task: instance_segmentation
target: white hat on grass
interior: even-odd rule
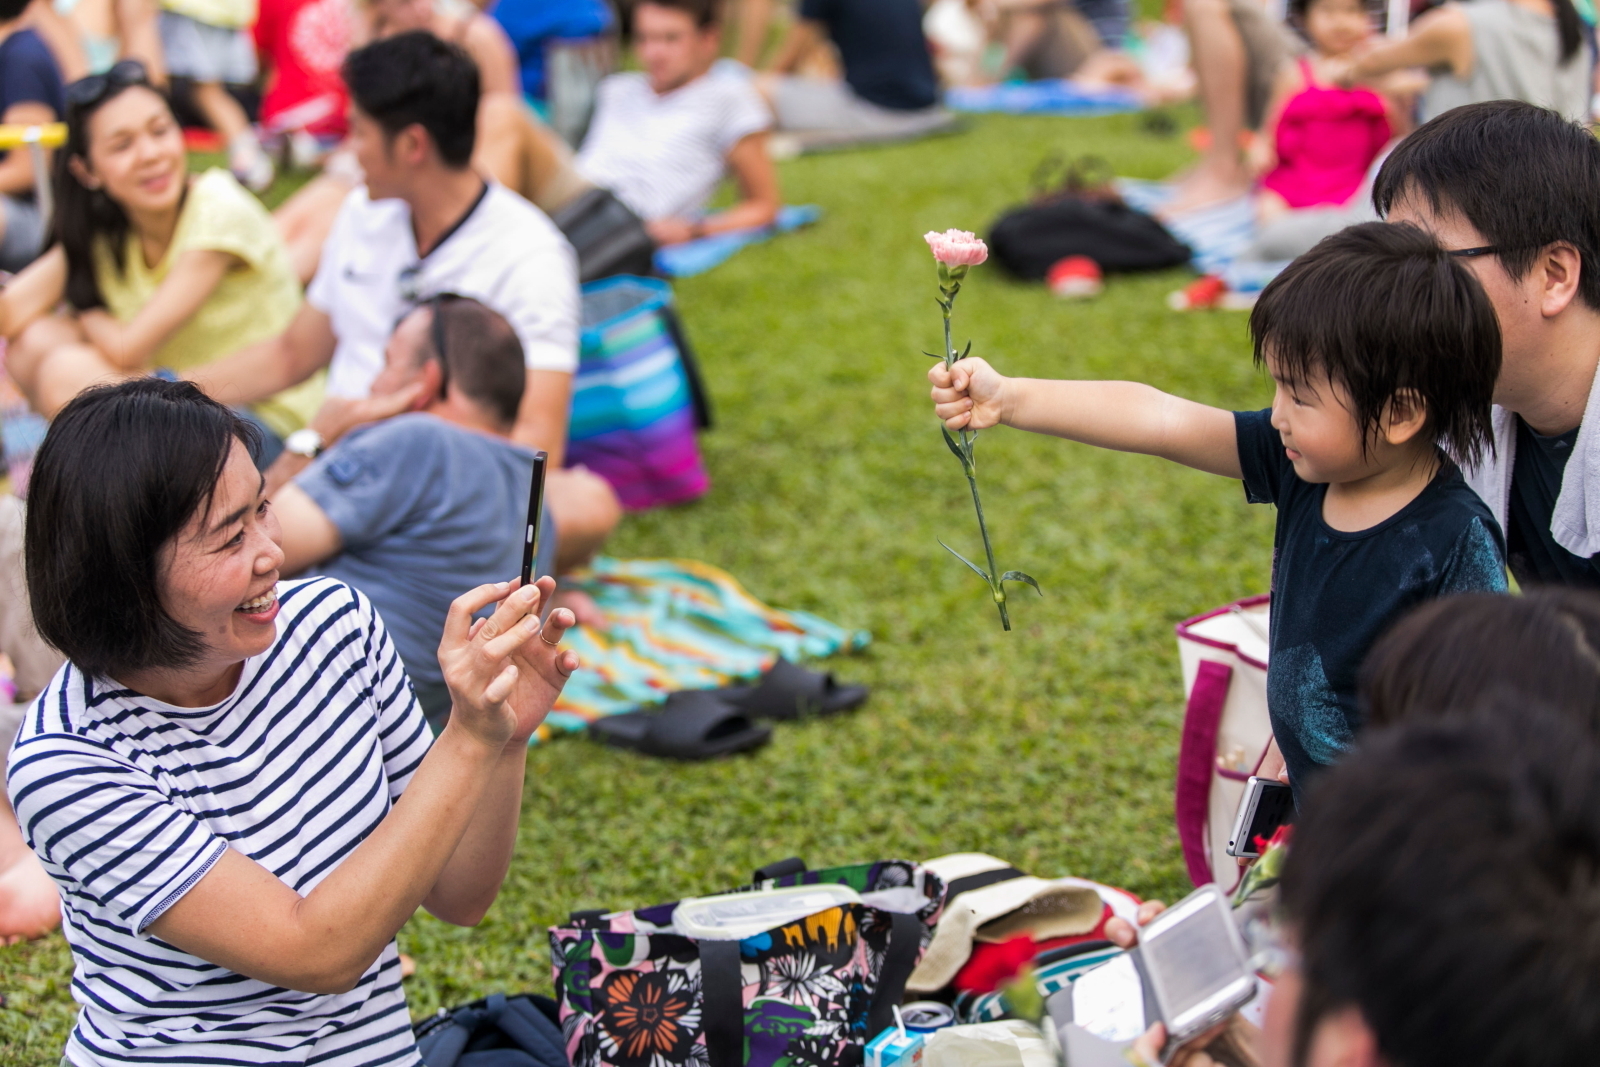
[[[905,988],[916,993],[934,992],[947,986],[970,958],[973,940],[998,943],[1023,934],[1039,940],[1090,933],[1099,923],[1105,903],[1094,884],[1078,878],[1049,880],[1025,874],[999,858],[980,853],[957,853],[926,861],[923,866],[937,874],[946,885],[946,904],[926,954],[909,979]]]

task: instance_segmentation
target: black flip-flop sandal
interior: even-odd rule
[[[723,700],[715,690],[691,690],[673,693],[659,710],[629,712],[605,717],[590,724],[589,732],[592,737],[607,744],[648,755],[681,760],[703,760],[757,748],[771,740],[771,728],[751,723],[747,713]]]
[[[725,688],[717,692],[723,699],[755,718],[783,721],[814,715],[830,715],[854,709],[866,701],[870,691],[865,685],[840,685],[831,673],[806,670],[779,656],[755,686]]]

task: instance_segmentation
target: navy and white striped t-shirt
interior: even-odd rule
[[[119,1064],[317,1064],[323,1067],[418,1063],[392,940],[350,993],[319,995],[281,989],[209,963],[152,937],[146,928],[200,879],[229,846],[253,859],[305,896],[378,826],[426,753],[432,739],[383,624],[364,595],[330,578],[280,583],[276,641],[267,651],[246,661],[235,694],[212,708],[178,708],[87,677],[67,663],[32,705],[9,762],[8,788],[26,839],[62,891],[64,930],[74,958],[73,992],[82,1009],[64,1054],[79,1067]]]

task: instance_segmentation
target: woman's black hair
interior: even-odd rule
[[[1366,726],[1383,726],[1411,719],[1457,715],[1489,701],[1540,703],[1569,715],[1600,738],[1600,592],[1543,586],[1520,596],[1465,594],[1428,602],[1406,615],[1375,644],[1363,664],[1358,689]]]
[[[131,223],[123,209],[102,189],[90,189],[82,184],[69,168],[73,158],[87,166],[89,146],[89,124],[95,112],[128,90],[141,87],[167,100],[163,93],[150,83],[141,65],[124,60],[105,75],[94,75],[68,86],[66,116],[68,131],[64,146],[54,154],[53,166],[54,209],[52,243],[60,243],[67,259],[66,301],[75,309],[81,311],[106,306],[93,268],[93,247],[103,241],[117,270],[122,271]],[[104,88],[81,103],[74,101],[74,89],[97,78]]]
[[[1501,333],[1494,309],[1477,279],[1426,232],[1411,225],[1372,222],[1355,225],[1326,238],[1287,267],[1263,289],[1249,320],[1258,366],[1272,358],[1282,379],[1299,384],[1323,375],[1347,390],[1365,450],[1373,441],[1388,405],[1403,391],[1413,392],[1427,408],[1426,434],[1461,465],[1475,464],[1492,445],[1490,418],[1493,390],[1501,366]]]
[[[68,403],[55,418],[34,460],[25,525],[25,569],[30,605],[39,634],[86,674],[107,679],[142,670],[185,667],[204,651],[203,636],[173,619],[160,600],[161,551],[209,502],[236,440],[254,449],[258,431],[191,383],[140,378],[87,390]]]

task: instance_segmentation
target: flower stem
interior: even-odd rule
[[[976,433],[963,428],[959,433],[964,472],[968,480],[986,556],[992,595],[998,609],[1004,630],[1011,630],[1003,583],[1000,579],[979,493],[972,445]],[[948,370],[958,358],[951,339],[951,316],[954,302],[961,286],[957,279],[948,288],[940,287],[945,298],[941,304],[943,319],[945,363]]]

